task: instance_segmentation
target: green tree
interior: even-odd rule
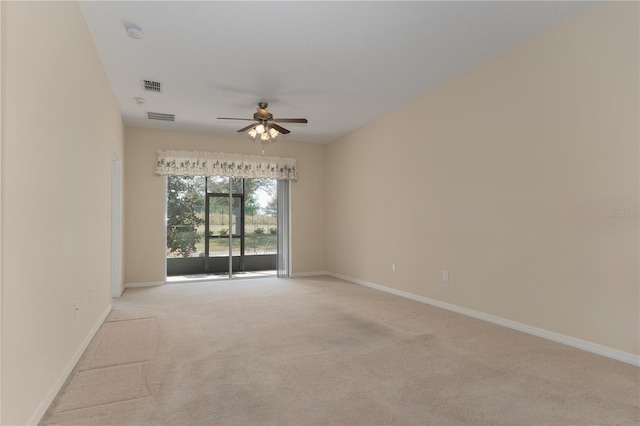
[[[254,224],[254,216],[257,214],[260,207],[259,203],[256,197],[254,192],[249,192],[245,197],[245,216],[251,216],[251,223]]]
[[[204,211],[204,179],[199,177],[168,176],[167,212],[167,247],[170,253],[175,253],[186,258],[196,251],[196,244],[202,238],[197,228],[204,223],[203,215]]]
[[[276,193],[277,184],[274,179],[262,178],[245,179],[245,216],[251,216],[251,223],[254,224],[254,219],[255,215],[259,214],[261,207],[258,193],[261,192],[265,193],[273,197]]]
[[[274,198],[271,198],[267,205],[264,209],[264,213],[269,216],[276,217],[277,215],[277,197],[272,197]]]
[[[256,178],[252,179],[246,179],[246,193],[255,193],[259,191],[262,191],[271,196],[275,196],[277,191],[277,182],[275,179],[263,178]]]

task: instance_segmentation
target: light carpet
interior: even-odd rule
[[[179,284],[125,290],[81,359],[40,424],[117,425],[592,425],[640,425],[639,368],[489,323],[329,277],[299,279],[262,279]]]

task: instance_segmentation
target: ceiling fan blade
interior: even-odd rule
[[[255,126],[256,126],[256,123],[253,123],[241,129],[237,130],[237,132],[244,132],[250,129]]]
[[[290,123],[308,123],[308,120],[303,118],[280,118],[272,120],[275,122]]]
[[[290,131],[272,122],[268,124],[270,125],[269,126],[273,128],[279,132],[283,134],[287,134],[291,132]]]
[[[235,120],[250,121],[254,121],[254,119],[242,118],[237,118],[221,117],[217,117],[217,119],[230,120]]]

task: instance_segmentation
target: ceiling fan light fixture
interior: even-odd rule
[[[274,141],[276,137],[280,134],[277,130],[269,127],[262,124],[258,124],[247,131],[248,136],[254,141],[263,144],[267,144]]]

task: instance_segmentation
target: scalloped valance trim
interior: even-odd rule
[[[271,157],[197,151],[166,151],[158,150],[157,153],[156,174],[161,175],[188,176],[214,176],[244,178],[267,178],[289,180],[297,180],[297,174],[296,159],[290,158]]]

